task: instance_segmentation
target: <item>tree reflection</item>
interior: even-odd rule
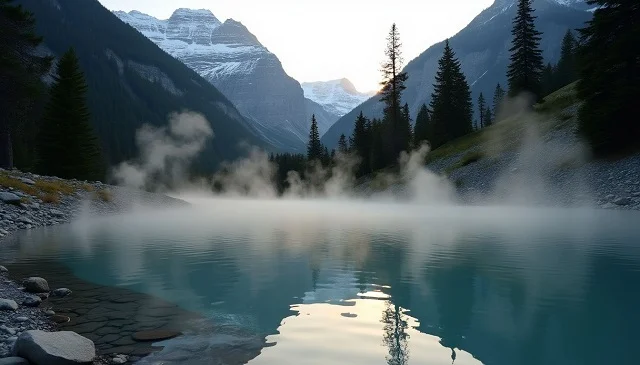
[[[407,317],[399,306],[391,303],[391,301],[386,301],[381,322],[384,323],[384,332],[383,341],[384,345],[388,347],[388,353],[386,360],[389,365],[404,365],[408,363],[409,355],[408,344],[408,340],[410,336],[407,332],[408,326]]]

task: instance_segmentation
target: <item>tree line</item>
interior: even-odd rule
[[[74,50],[70,48],[53,67],[54,58],[37,51],[44,39],[36,34],[34,15],[12,0],[0,0],[0,86],[0,168],[12,169],[15,162],[23,169],[47,175],[84,180],[103,180],[106,170],[101,148],[90,121],[90,113],[86,102],[87,85]],[[49,86],[45,81],[50,78]]]

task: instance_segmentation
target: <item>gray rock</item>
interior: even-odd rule
[[[29,320],[29,318],[25,316],[18,316],[20,317],[16,317],[14,320],[18,322],[28,322]]]
[[[123,364],[127,362],[128,360],[128,356],[126,355],[116,355],[111,359],[111,363],[114,364]]]
[[[8,358],[4,358],[0,359],[0,365],[30,365],[28,361],[26,359],[19,357],[6,357]]]
[[[18,221],[23,223],[26,224],[31,224],[31,225],[35,224],[31,219],[25,216],[21,216],[18,220]]]
[[[0,273],[4,273],[8,272],[8,269],[5,267],[1,265],[0,266]],[[4,232],[0,232],[1,233],[2,233]]]
[[[49,209],[49,214],[54,217],[63,217],[64,215],[64,213],[56,209],[51,209],[50,211]]]
[[[49,293],[48,292],[44,292],[42,293],[36,293],[36,294],[40,299],[44,300],[48,298],[49,297]]]
[[[26,291],[32,293],[45,293],[50,291],[49,287],[48,282],[44,279],[40,277],[29,277],[23,281],[23,285]]]
[[[601,208],[606,209],[613,209],[617,207],[615,204],[611,203],[608,203],[601,205]]]
[[[65,297],[71,294],[72,292],[70,289],[66,288],[57,288],[59,289],[55,289],[52,294],[53,294],[54,297]]]
[[[30,296],[26,298],[25,298],[22,304],[23,306],[30,307],[36,307],[40,305],[42,301],[42,299],[36,296]]]
[[[617,199],[615,199],[613,203],[620,206],[625,206],[630,204],[631,202],[631,200],[627,197],[621,197]]]
[[[55,311],[51,310],[48,310],[44,312],[47,316],[52,316],[56,314]]]
[[[14,300],[8,299],[0,299],[0,310],[10,310],[14,311],[18,309],[18,305]]]
[[[605,199],[611,201],[615,199],[615,196],[612,194],[610,194],[606,196]]]
[[[86,364],[91,363],[94,359],[96,355],[94,342],[74,332],[69,331],[51,332],[47,332],[36,330],[23,332],[19,337],[14,347],[14,354],[25,358],[35,365],[63,365]]]
[[[0,192],[0,200],[8,204],[13,204],[17,205],[20,204],[20,197],[17,195],[12,193],[4,192]]]
[[[27,178],[19,178],[19,180],[25,184],[30,185],[35,185],[35,181],[32,180]]]
[[[10,328],[4,325],[0,325],[0,332],[6,333],[7,334],[11,336],[13,336],[16,334],[16,330],[14,328]]]

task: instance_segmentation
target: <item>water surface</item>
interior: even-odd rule
[[[640,214],[633,212],[486,207],[431,207],[403,204],[306,201],[207,200],[186,208],[157,212],[146,212],[81,221],[71,225],[32,231],[15,237],[3,254],[16,265],[32,265],[53,260],[88,282],[154,295],[206,319],[192,324],[183,336],[163,343],[164,349],[141,362],[209,364],[214,357],[222,363],[279,364],[565,364],[639,364],[635,349],[640,340],[640,291]],[[229,350],[245,351],[244,356],[216,357]]]

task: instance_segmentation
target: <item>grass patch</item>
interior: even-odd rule
[[[26,194],[33,195],[37,195],[38,191],[35,187],[24,183],[18,179],[9,176],[5,174],[0,174],[0,186],[8,188],[12,188],[21,191]]]
[[[60,202],[60,195],[57,193],[46,193],[41,196],[42,201],[45,203],[55,204],[59,204]]]
[[[31,200],[29,198],[25,197],[21,197],[20,200],[21,203],[24,204],[30,204],[31,202]]]
[[[83,190],[87,192],[92,192],[96,189],[93,186],[87,183],[83,183],[81,187],[82,189]]]
[[[578,101],[576,91],[577,82],[574,82],[550,94],[543,99],[543,102],[535,106],[535,109],[540,112],[549,113],[558,112],[574,104]]]
[[[487,156],[481,151],[477,150],[468,152],[461,157],[459,161],[446,169],[445,170],[445,174],[449,175],[449,174],[458,169],[469,165],[479,161]]]
[[[95,198],[104,202],[111,202],[113,199],[113,197],[111,193],[108,189],[103,189],[95,192]]]
[[[77,190],[71,185],[63,181],[48,181],[40,180],[36,182],[34,186],[46,194],[51,194],[60,193],[65,195],[69,195],[75,192]]]

